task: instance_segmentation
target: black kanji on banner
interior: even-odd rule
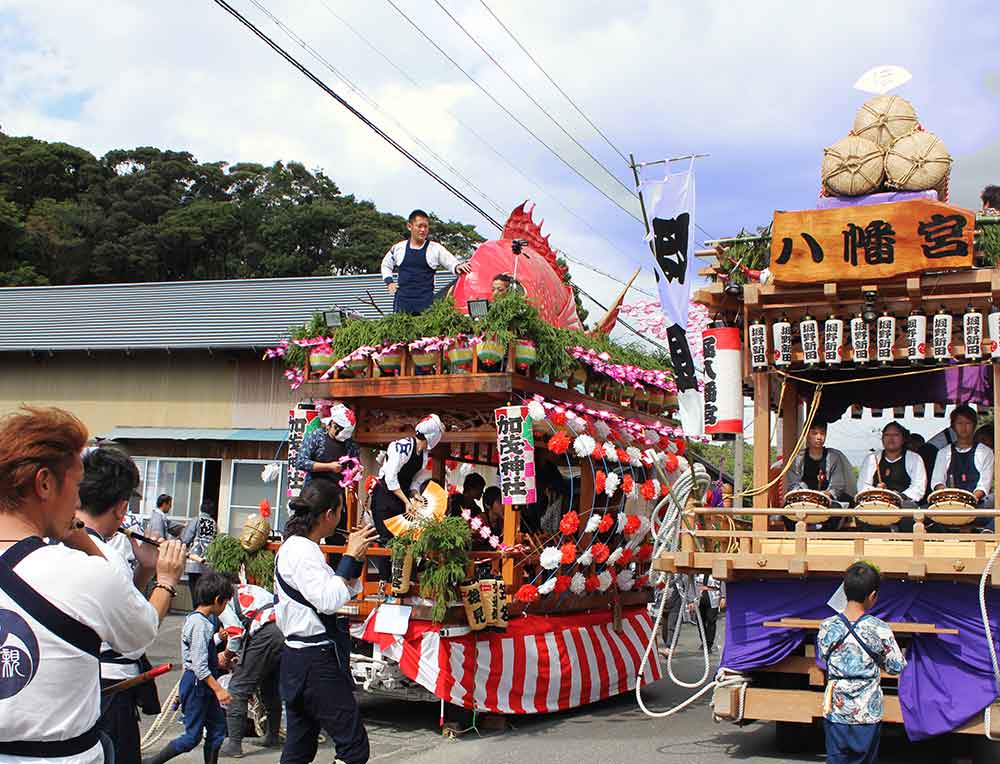
[[[683,391],[696,388],[695,369],[684,329],[676,323],[667,328],[667,336],[674,376],[679,391]]]
[[[684,285],[687,268],[688,258],[688,242],[690,218],[689,213],[682,213],[675,218],[666,219],[657,217],[652,219],[654,253],[656,260],[668,281],[676,281]]]

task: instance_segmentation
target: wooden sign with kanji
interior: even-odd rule
[[[973,236],[975,217],[972,211],[929,200],[913,200],[893,203],[839,208],[774,213],[770,267],[775,283],[799,284],[823,282],[858,281],[871,282],[893,277],[931,271],[968,269],[973,266]]]

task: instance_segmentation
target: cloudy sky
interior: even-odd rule
[[[924,126],[940,135],[956,158],[952,200],[972,207],[983,184],[1000,180],[1000,33],[995,4],[966,2],[703,3],[476,0],[229,0],[238,9],[382,127],[500,219],[523,199],[533,199],[553,244],[575,258],[623,279],[648,254],[631,189],[631,173],[617,151],[648,160],[697,152],[712,154],[698,166],[698,221],[707,239],[767,223],[774,209],[806,208],[816,201],[822,148],[845,135],[864,96],[851,87],[859,75],[876,64],[902,64],[914,78],[898,92],[914,102]],[[404,214],[417,205],[476,225],[486,237],[493,231],[484,220],[417,170],[209,0],[158,3],[129,0],[0,0],[0,129],[9,134],[68,141],[100,155],[110,149],[146,145],[192,151],[200,160],[253,161],[295,160],[326,171],[345,192],[373,200],[380,208]],[[497,16],[614,145],[605,142],[521,51],[488,11]],[[617,291],[615,282],[574,265],[577,280],[605,300]],[[503,66],[541,108],[511,83],[473,39]]]

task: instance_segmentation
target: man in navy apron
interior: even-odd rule
[[[429,215],[422,210],[416,209],[409,216],[407,226],[411,238],[397,243],[384,256],[381,266],[381,274],[390,294],[394,294],[394,312],[402,312],[417,315],[430,307],[434,297],[434,274],[439,269],[445,269],[457,275],[470,273],[471,265],[461,262],[439,243],[428,240],[429,228]],[[393,272],[398,270],[398,280],[394,281]]]

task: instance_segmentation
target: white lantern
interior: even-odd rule
[[[911,364],[920,364],[925,360],[926,350],[927,316],[915,310],[907,318],[906,328],[907,338],[907,358]]]
[[[952,328],[953,318],[943,307],[932,319],[932,336],[933,356],[934,360],[940,362],[950,360],[952,356]]]
[[[819,365],[820,361],[820,353],[819,328],[818,321],[807,314],[799,323],[800,340],[803,354],[803,362],[807,367]]]
[[[751,368],[756,371],[764,370],[768,367],[767,348],[767,328],[763,320],[758,318],[753,321],[748,328]]]
[[[894,359],[894,349],[896,320],[894,316],[884,312],[883,315],[878,317],[876,321],[876,359],[878,363],[884,366],[892,363]]]
[[[991,358],[995,361],[1000,360],[1000,308],[994,306],[991,310],[987,318],[990,341],[990,352]]]
[[[965,358],[971,360],[981,359],[982,355],[983,325],[983,319],[982,314],[975,310],[970,303],[966,312],[963,316],[963,339],[965,347]]]
[[[860,314],[851,319],[851,339],[854,358],[855,363],[862,365],[871,361],[869,325]]]
[[[774,353],[774,365],[777,367],[787,367],[791,365],[792,341],[791,325],[783,315],[781,320],[772,325]]]
[[[823,359],[826,364],[834,366],[840,365],[843,355],[844,321],[831,315],[824,323],[824,346]]]

